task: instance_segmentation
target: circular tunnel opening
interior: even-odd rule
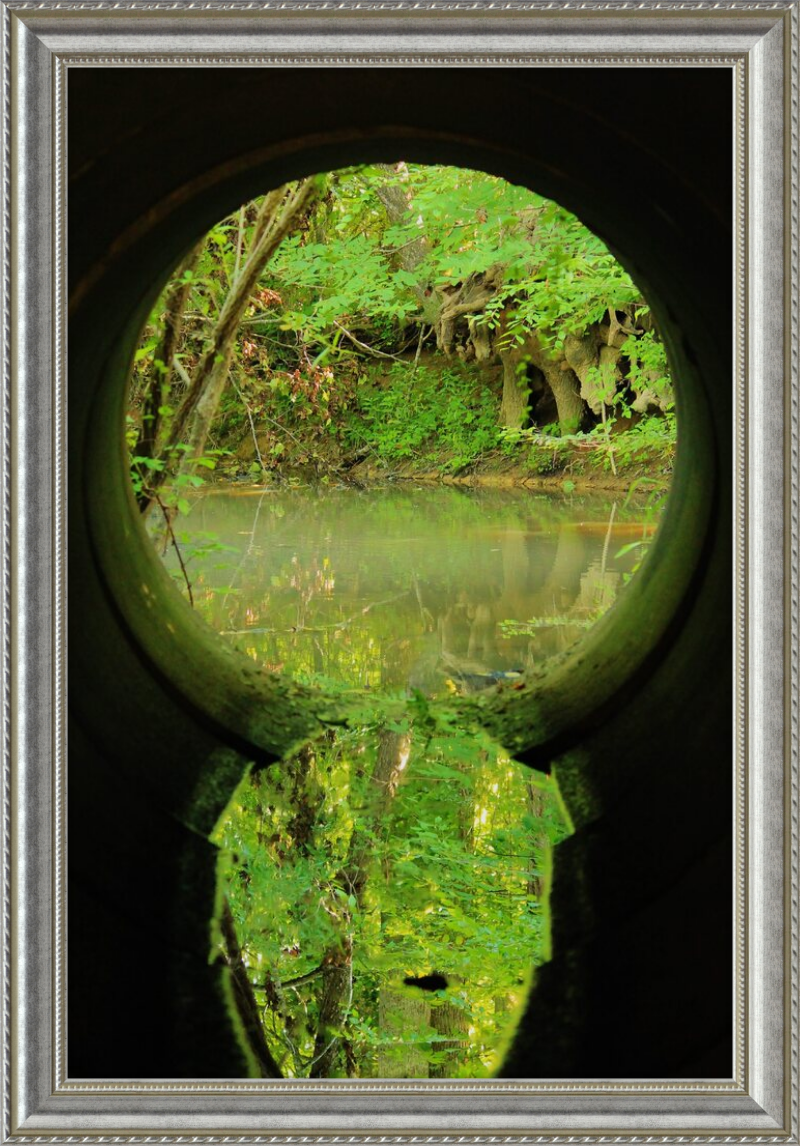
[[[477,171],[401,163],[358,167],[319,176],[301,204],[302,183],[243,205],[191,249],[160,294],[136,349],[126,417],[126,431],[136,503],[186,599],[226,638],[267,670],[319,685],[471,693],[514,679],[563,652],[609,607],[650,546],[668,487],[675,446],[674,396],[663,344],[642,294],[603,244],[567,212],[544,198]]]

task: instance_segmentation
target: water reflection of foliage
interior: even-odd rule
[[[423,740],[409,719],[390,724],[383,719],[350,732],[338,732],[244,782],[216,836],[231,859],[225,887],[241,948],[237,956],[248,977],[270,1053],[283,1075],[291,1077],[473,1077],[485,1075],[525,993],[529,968],[546,957],[545,878],[552,841],[566,834],[551,784],[537,780],[489,741],[456,734]],[[436,972],[447,978],[447,988],[428,995],[402,982]]]
[[[614,601],[626,567],[634,565],[635,552],[615,563],[614,555],[632,535],[639,539],[653,533],[647,518],[603,505],[604,520],[598,520],[598,503],[590,499],[510,498],[507,493],[475,497],[443,490],[389,491],[364,497],[353,491],[332,491],[321,497],[308,491],[261,496],[255,515],[250,499],[227,498],[230,510],[249,512],[251,528],[236,531],[249,539],[227,574],[212,567],[195,574],[194,589],[198,607],[215,628],[270,671],[288,671],[300,679],[328,679],[357,689],[420,689],[430,694],[474,689],[508,674],[538,666],[567,647]],[[352,527],[346,514],[356,510],[360,528],[348,550]],[[371,539],[380,538],[379,554],[365,547]]]

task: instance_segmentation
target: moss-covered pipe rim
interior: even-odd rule
[[[328,725],[347,721],[347,705],[339,698],[264,674],[248,658],[227,648],[181,599],[150,546],[132,500],[121,439],[126,375],[144,315],[186,247],[242,202],[290,178],[365,162],[396,158],[398,143],[410,161],[446,163],[488,171],[556,199],[599,233],[635,278],[659,319],[675,376],[679,415],[679,448],[673,483],[664,519],[647,561],[613,609],[543,679],[472,702],[435,702],[430,712],[458,713],[482,726],[513,752],[544,760],[579,738],[583,727],[603,720],[621,698],[637,689],[674,641],[702,584],[713,543],[719,476],[708,380],[719,374],[720,357],[686,282],[669,266],[670,230],[665,226],[652,243],[652,212],[647,204],[623,219],[594,187],[548,167],[547,162],[479,138],[402,127],[308,136],[238,157],[179,187],[124,231],[102,262],[79,280],[70,299],[76,342],[89,337],[92,317],[100,307],[114,318],[84,363],[94,375],[92,410],[80,448],[84,465],[82,493],[93,554],[121,623],[153,671],[198,719],[214,724],[224,739],[252,757],[279,756]]]

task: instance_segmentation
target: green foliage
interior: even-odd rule
[[[612,457],[617,470],[623,471],[642,463],[658,467],[665,473],[671,472],[676,446],[677,432],[676,419],[674,411],[661,416],[644,417],[620,433],[610,433],[601,425],[597,426],[591,434],[586,436],[595,448],[589,456],[593,464],[606,470],[612,469]],[[613,428],[613,420],[609,425]]]
[[[266,396],[262,397],[261,404],[255,406],[256,413],[266,413],[268,407],[275,420],[306,430],[307,435],[318,437],[325,433],[337,434],[341,429],[341,418],[350,407],[354,397],[354,388],[352,376],[341,370],[336,380],[332,368],[308,366],[304,370],[298,369],[291,373],[275,373],[269,383],[271,402]]]
[[[615,560],[634,553],[636,559],[630,570],[623,574],[623,579],[626,584],[639,570],[655,538],[658,523],[665,509],[668,493],[658,485],[650,489],[643,506],[643,534],[641,538],[621,547],[615,554]],[[628,500],[636,493],[645,491],[654,484],[649,479],[641,478],[632,483],[628,493]]]
[[[538,475],[546,475],[558,472],[570,456],[571,438],[561,436],[557,426],[539,430],[532,428],[518,429],[506,428],[499,430],[499,440],[503,453],[510,457],[522,456],[526,468],[532,473]]]
[[[672,408],[672,389],[665,348],[652,331],[648,331],[637,337],[628,337],[620,349],[629,359],[628,380],[631,387],[635,392],[650,392],[654,398],[665,404],[668,410]]]
[[[377,458],[386,463],[393,463],[400,459],[414,459],[440,465],[443,471],[461,469],[498,444],[497,399],[475,376],[464,370],[452,367],[437,371],[420,365],[415,372],[411,366],[395,364],[388,370],[374,371],[359,388],[353,417],[349,419],[345,433],[346,440],[354,447],[369,445]]]
[[[552,846],[565,834],[554,785],[534,781],[500,749],[461,727],[460,711],[434,702],[412,679],[426,671],[407,637],[415,627],[441,646],[442,625],[489,608],[441,570],[426,604],[416,574],[365,605],[359,568],[351,603],[329,610],[337,574],[331,567],[328,523],[305,561],[283,541],[268,581],[235,622],[247,554],[220,586],[210,574],[227,549],[207,532],[174,533],[170,522],[223,453],[216,445],[185,464],[186,444],[169,445],[171,427],[180,428],[193,373],[220,345],[209,341],[256,237],[261,200],[255,200],[210,230],[192,266],[177,272],[154,307],[134,360],[127,437],[134,492],[146,496],[156,474],[177,474],[156,492],[186,586],[208,617],[268,672],[291,666],[297,679],[324,684],[328,697],[362,688],[360,710],[348,700],[349,727],[246,779],[214,836],[224,857],[222,880],[268,1045],[287,1076],[305,1077],[335,1048],[326,1073],[381,1077],[390,1055],[416,1054],[432,1077],[486,1075],[525,992],[529,968],[547,958],[546,883]],[[282,243],[246,300],[238,332],[217,361],[230,364],[231,382],[210,440],[252,437],[256,474],[319,462],[334,447],[390,465],[405,461],[456,473],[492,450],[525,455],[532,473],[555,473],[584,448],[590,465],[621,468],[654,453],[668,466],[674,443],[674,414],[643,420],[626,434],[610,432],[635,395],[644,405],[670,407],[671,393],[665,355],[636,287],[605,246],[569,213],[538,195],[477,171],[400,164],[352,169],[326,177],[322,195]],[[593,435],[563,434],[558,425],[500,433],[499,400],[479,368],[462,365],[488,331],[494,354],[527,344],[518,368],[525,385],[535,343],[565,365],[565,338],[586,333],[620,352],[617,367],[592,367],[587,378],[611,412]],[[580,579],[587,599],[566,616],[560,594],[558,612],[499,630],[534,640],[545,626],[564,644],[611,603],[615,587],[604,569]],[[401,632],[386,630],[387,642],[352,635],[359,618],[398,600]],[[470,284],[486,289],[474,311],[467,305],[454,318],[461,340],[447,344],[439,323],[448,301]],[[422,1001],[402,981],[436,972],[447,975],[449,987]],[[163,351],[176,297],[182,293],[178,345]],[[429,349],[432,331],[453,356],[434,369]],[[458,663],[443,669],[434,656],[439,682],[457,691]],[[460,672],[483,687],[493,678],[480,663]],[[528,509],[518,532],[531,533]],[[286,512],[266,503],[263,516]],[[248,551],[258,552],[254,523]]]
[[[399,483],[382,490],[264,490],[257,498],[229,493],[207,498],[181,538],[202,616],[266,671],[281,671],[324,690],[330,718],[347,719],[347,727],[253,776],[240,787],[215,838],[227,856],[222,879],[267,1040],[286,1074],[305,1078],[314,1068],[321,1026],[339,1041],[326,1075],[355,1072],[369,1078],[409,1068],[442,1077],[478,1077],[489,1072],[525,991],[529,968],[547,957],[546,885],[551,845],[563,835],[554,786],[534,787],[534,778],[468,725],[481,688],[517,689],[520,668],[543,669],[547,656],[563,652],[614,599],[628,561],[614,568],[614,549],[648,534],[639,507],[595,502],[577,492],[561,497],[410,488]],[[456,646],[454,622],[475,620],[490,603],[500,623],[495,653]],[[226,522],[226,536],[240,549],[229,568],[216,577],[206,530]],[[403,979],[442,972],[450,982],[443,995],[421,998]],[[323,1003],[334,989],[325,971],[334,966],[347,973],[338,1010],[323,1023]],[[530,585],[529,569],[552,566],[556,551],[561,553],[551,584]],[[376,768],[392,752],[394,775],[375,781]],[[435,697],[464,688],[454,705]]]
[[[487,393],[478,396],[445,361],[439,387],[420,366],[415,372],[398,364],[376,376],[374,354],[407,352],[435,325],[448,299],[471,282],[491,282],[490,298],[469,315],[470,330],[490,332],[495,353],[535,337],[543,352],[562,357],[565,336],[589,332],[620,349],[619,372],[605,379],[609,405],[644,394],[643,403],[669,409],[671,389],[665,354],[637,287],[602,242],[566,210],[532,192],[485,173],[449,167],[399,164],[348,169],[325,176],[325,194],[272,257],[251,297],[235,339],[230,370],[234,388],[225,396],[216,432],[224,437],[253,439],[259,470],[286,470],[330,454],[336,443],[369,448],[381,462],[414,458],[455,472],[495,446],[499,404]],[[257,199],[211,229],[193,267],[177,274],[155,306],[133,363],[131,414],[137,427],[153,415],[144,412],[143,398],[157,379],[163,391],[158,415],[167,429],[253,240],[262,199]],[[173,371],[157,359],[169,293],[180,283],[189,287]],[[533,473],[548,473],[556,459],[532,449],[528,464]],[[467,319],[464,315],[459,336],[463,352]],[[388,210],[388,195],[401,212]],[[138,463],[139,479],[148,466]]]
[[[429,248],[421,267],[424,276],[431,281],[459,281],[483,272],[496,264],[506,264],[510,276],[527,267],[532,254],[528,230],[532,219],[547,201],[532,192],[481,172],[457,168],[408,164],[408,178],[400,183],[409,196],[409,214],[405,220],[390,227],[385,234],[386,243],[398,249],[424,231]]]
[[[484,319],[491,325],[499,325],[501,311],[509,310],[505,339],[510,343],[523,341],[527,332],[536,331],[543,343],[557,350],[568,333],[581,334],[592,324],[601,322],[610,310],[623,309],[641,298],[639,290],[605,245],[571,214],[553,202],[540,200],[541,204],[530,241],[528,258],[511,267],[505,276],[504,288],[491,300]]]
[[[298,756],[260,772],[241,786],[215,837],[227,856],[226,891],[271,1050],[287,1076],[302,1077],[311,1071],[323,992],[321,970],[337,951],[351,951],[351,989],[337,1030],[362,1077],[380,1077],[388,1051],[411,1047],[434,1069],[451,1077],[484,1076],[495,1062],[495,1052],[526,990],[529,968],[545,956],[547,923],[542,895],[552,844],[566,834],[551,783],[533,788],[531,774],[488,743],[463,734],[416,741],[396,758],[397,791],[379,820],[370,814],[370,779],[387,729],[374,707],[372,722],[304,749]],[[436,971],[447,976],[449,987],[424,1000],[432,1008],[426,1020],[386,1022],[386,1000],[403,994],[420,999],[420,993],[403,987],[403,980]],[[436,1030],[436,1008],[448,1005],[460,1015],[458,1045]],[[352,869],[354,839],[361,866]]]
[[[512,457],[528,445],[526,465],[534,474],[543,475],[559,472],[568,460],[572,465],[577,461],[589,468],[619,474],[641,465],[658,468],[665,476],[671,472],[677,441],[676,414],[672,411],[662,416],[645,416],[628,424],[624,414],[618,419],[610,415],[605,424],[598,424],[590,432],[567,435],[554,432],[553,427],[500,430],[499,438],[503,452]]]
[[[188,450],[186,445],[180,444],[167,451],[160,457],[134,455],[130,457],[131,481],[134,492],[138,497],[140,492],[149,490],[148,473],[170,471],[169,479],[160,487],[157,500],[164,509],[172,509],[184,515],[189,513],[191,506],[187,495],[203,486],[206,480],[200,473],[215,470],[220,457],[229,451],[218,449],[209,450],[199,457],[190,459],[189,463],[195,472],[177,472],[177,466]]]

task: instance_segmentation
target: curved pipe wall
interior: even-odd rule
[[[298,175],[364,161],[402,158],[483,168],[532,187],[571,208],[619,254],[657,311],[679,381],[680,444],[676,481],[656,549],[618,607],[545,687],[516,694],[512,708],[484,705],[477,717],[519,757],[534,766],[555,768],[577,830],[558,850],[551,898],[553,958],[541,971],[502,1073],[510,1077],[727,1077],[731,1074],[730,629],[731,377],[730,76],[714,70],[447,70],[388,70],[89,70],[69,72],[70,240],[69,483],[70,645],[69,874],[69,1072],[72,1077],[237,1077],[251,1069],[230,1022],[225,973],[207,962],[215,889],[215,856],[207,837],[249,761],[275,759],[322,726],[331,709],[325,698],[265,677],[216,639],[179,599],[146,544],[131,501],[122,443],[124,384],[133,346],[154,294],[188,245],[239,202]],[[124,1035],[118,1015],[97,1000],[125,999]]]

